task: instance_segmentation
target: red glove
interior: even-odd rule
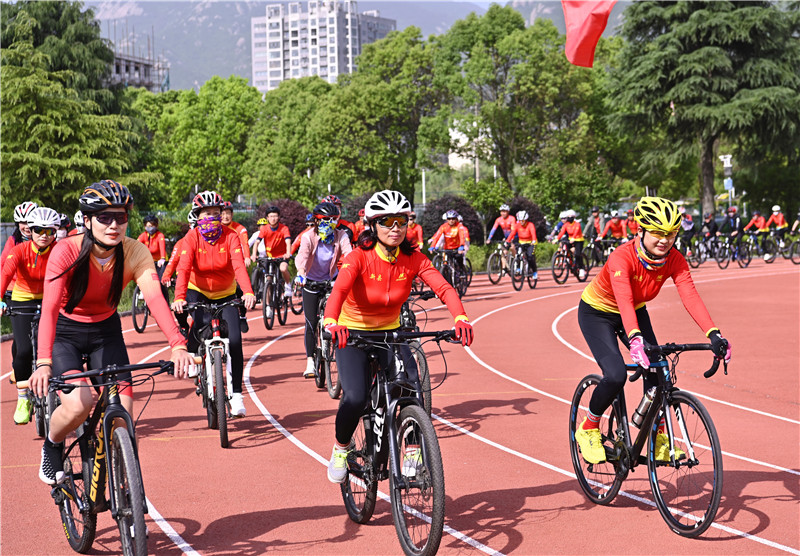
[[[331,335],[333,340],[340,350],[346,346],[349,335],[349,331],[347,327],[342,325],[334,324],[328,324],[325,328]]]
[[[460,340],[463,346],[470,346],[474,338],[473,328],[471,324],[467,321],[463,320],[459,320],[455,325],[455,331],[456,339]]]

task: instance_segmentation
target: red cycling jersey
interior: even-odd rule
[[[601,238],[605,237],[608,232],[611,231],[611,237],[618,239],[625,237],[624,224],[621,219],[613,218],[609,220],[600,236]]]
[[[406,238],[411,242],[417,244],[417,249],[421,249],[424,244],[424,238],[422,228],[423,227],[415,222],[409,222],[406,233]]]
[[[232,221],[228,227],[236,233],[239,238],[241,245],[241,251],[244,258],[250,258],[249,242],[249,238],[247,230],[242,224]]]
[[[269,225],[261,226],[258,237],[264,241],[264,245],[267,257],[276,258],[284,256],[287,252],[286,241],[291,239],[290,232],[287,226],[283,224],[278,224],[277,228],[273,230]]]
[[[0,293],[8,290],[13,281],[12,301],[26,301],[42,299],[44,290],[44,281],[47,262],[52,251],[53,244],[40,250],[33,241],[28,241],[15,246],[3,260],[2,275],[0,279]]]
[[[0,267],[4,266],[6,260],[12,249],[18,245],[15,241],[14,236],[9,236],[2,250],[2,254],[0,254]],[[11,280],[7,287],[8,289],[12,289],[14,286],[14,278],[13,275]],[[8,290],[3,290],[0,294],[1,297]]]
[[[439,228],[431,240],[431,245],[437,247],[441,238],[444,237],[444,249],[451,250],[458,249],[460,246],[464,246],[466,241],[468,241],[463,232],[466,229],[460,224],[451,227],[449,223],[444,223]]]
[[[178,267],[178,275],[175,290],[175,300],[185,300],[187,288],[195,290],[212,300],[223,298],[235,294],[237,282],[245,294],[253,294],[252,288],[244,261],[238,234],[223,225],[222,236],[211,245],[201,237],[198,229],[190,230],[183,240]]]
[[[668,278],[672,278],[682,301],[689,314],[707,335],[715,326],[702,300],[696,290],[692,280],[689,267],[683,255],[677,249],[671,249],[667,255],[665,264],[661,267],[648,270],[643,266],[637,254],[636,245],[640,242],[638,238],[623,245],[612,253],[598,275],[587,285],[582,294],[581,299],[597,310],[621,315],[625,331],[628,336],[640,330],[635,311],[657,296],[660,290]]]
[[[519,243],[524,244],[537,243],[537,238],[535,228],[532,222],[528,221],[523,225],[520,221],[513,226],[506,240],[507,242],[511,242],[515,237],[519,237]]]
[[[165,235],[161,231],[157,230],[152,236],[145,232],[143,232],[136,240],[148,247],[154,261],[157,261],[161,259],[166,259]]]
[[[634,235],[638,232],[639,226],[638,222],[632,218],[627,218],[624,222],[626,228],[627,228],[629,235]]]
[[[766,221],[765,228],[769,228],[772,223],[776,224],[776,229],[779,230],[783,228],[788,227],[787,221],[782,213],[772,214],[768,220]]]
[[[503,232],[506,238],[511,231],[513,227],[517,222],[515,216],[509,214],[505,218],[501,217],[497,217],[493,225],[490,235],[499,227]]]
[[[292,243],[291,248],[291,254],[293,255],[298,251],[301,242],[302,236],[310,231],[316,229],[313,227],[307,227],[296,237]]]
[[[456,291],[432,265],[429,259],[418,250],[407,256],[397,249],[395,262],[390,262],[379,245],[370,250],[356,249],[344,257],[342,266],[326,305],[324,324],[338,324],[358,330],[384,330],[398,328],[401,305],[408,299],[414,277],[418,276],[430,287],[445,304],[456,320],[468,320],[463,306]]]
[[[571,241],[583,241],[584,237],[580,223],[576,221],[570,222],[565,222],[560,231],[557,237],[559,240],[566,233]]]
[[[45,280],[47,285],[43,299],[38,338],[38,362],[52,363],[52,349],[55,336],[56,323],[59,313],[72,320],[84,323],[96,323],[107,319],[117,311],[117,307],[109,304],[107,299],[115,266],[118,262],[114,256],[102,266],[94,256],[90,255],[88,286],[85,294],[71,314],[63,311],[69,299],[68,286],[76,269],[59,277],[76,259],[81,249],[82,235],[69,237],[57,243],[47,264]],[[124,255],[123,286],[134,279],[159,327],[166,335],[172,348],[184,348],[186,343],[161,292],[161,286],[150,253],[146,247],[132,238],[124,237],[122,243]]]
[[[355,243],[358,239],[360,235],[364,231],[365,227],[363,220],[359,219],[358,221],[354,223],[354,234],[353,243]]]
[[[470,243],[470,237],[468,228],[462,223],[459,223],[459,228],[461,232],[463,235],[465,243]]]
[[[749,229],[750,227],[755,225],[756,228],[759,232],[768,231],[766,224],[766,219],[760,215],[755,215],[751,220],[744,228],[745,231]]]
[[[176,270],[180,259],[180,255],[182,248],[183,237],[177,241],[173,249],[172,255],[170,259],[167,263],[162,277],[170,278]]]

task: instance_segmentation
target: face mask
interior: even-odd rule
[[[334,227],[331,222],[321,222],[318,226],[318,234],[322,242],[326,244],[332,244],[334,239]]]
[[[213,244],[222,234],[222,225],[220,216],[205,218],[198,220],[197,226],[203,238],[208,242]]]
[[[152,226],[145,226],[145,229],[147,233],[152,235],[157,229],[156,227]]]
[[[567,220],[567,222],[571,223],[575,221],[574,217],[568,217]]]
[[[64,238],[67,237],[67,231],[62,229],[58,229],[56,233],[56,239],[59,240]]]

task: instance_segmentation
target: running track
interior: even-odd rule
[[[758,260],[745,270],[731,266],[725,272],[707,263],[694,273],[697,286],[718,326],[733,343],[734,357],[729,374],[703,379],[708,355],[684,354],[678,386],[701,395],[715,422],[724,452],[724,492],[716,522],[700,540],[688,540],[671,533],[654,507],[644,467],[632,474],[611,507],[594,506],[583,497],[573,477],[567,440],[568,401],[580,377],[597,370],[578,329],[575,311],[582,286],[573,279],[558,287],[545,271],[536,290],[513,291],[507,278],[496,287],[478,275],[464,300],[477,334],[472,350],[446,346],[447,379],[433,394],[435,422],[443,453],[447,495],[446,530],[440,549],[441,554],[800,554],[800,385],[799,376],[800,268],[783,259],[769,266]],[[221,450],[217,432],[206,429],[204,411],[190,381],[162,378],[137,425],[144,480],[150,505],[148,546],[152,554],[400,554],[388,503],[380,500],[370,525],[360,526],[347,520],[338,486],[327,482],[324,466],[330,454],[336,403],[299,375],[303,367],[301,318],[290,315],[289,325],[268,331],[254,311],[245,343],[247,418],[229,424],[231,449]],[[40,447],[33,426],[13,426],[15,394],[6,377],[10,367],[10,342],[1,345],[2,362],[0,415],[0,553],[5,554],[71,554],[48,490],[37,478]],[[649,307],[660,341],[700,341],[701,337],[670,283]],[[165,356],[163,335],[151,326],[145,334],[125,333],[133,362]],[[117,554],[120,548],[115,524],[106,512],[99,516],[95,554]],[[427,302],[428,330],[451,326],[448,312],[435,300]],[[427,349],[435,384],[444,375],[442,359]],[[639,383],[630,386],[629,398],[639,400]],[[145,387],[138,389],[137,413],[143,406]]]

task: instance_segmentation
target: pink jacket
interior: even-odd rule
[[[297,269],[298,275],[306,276],[308,267],[310,266],[310,259],[314,256],[320,239],[317,233],[313,232],[309,232],[302,235],[301,243],[296,256],[295,263]],[[333,277],[336,273],[336,268],[340,258],[352,251],[352,247],[346,232],[336,228],[334,243],[334,255],[331,261],[330,274]]]

